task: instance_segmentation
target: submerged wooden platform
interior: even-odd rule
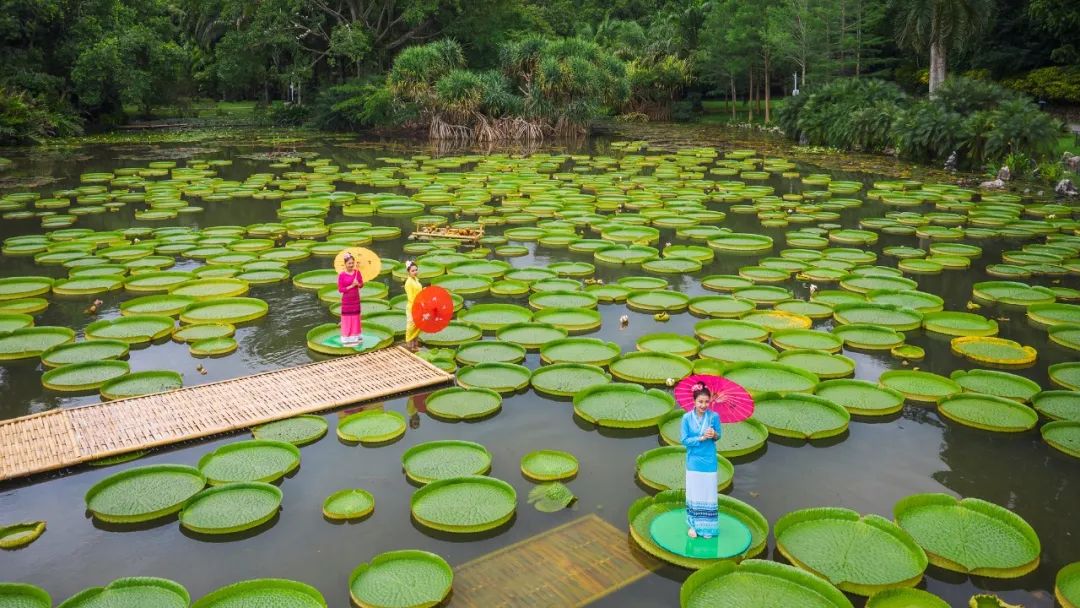
[[[250,428],[262,423],[366,401],[389,398],[393,395],[450,382],[454,377],[401,347],[395,347],[166,392],[73,408],[59,409],[0,422],[0,479],[10,479],[70,466],[104,457]]]
[[[590,514],[512,545],[480,557],[455,568],[454,588],[449,606],[453,608],[565,608],[585,606],[638,580],[651,572],[657,564],[632,552],[627,534],[594,514]]]

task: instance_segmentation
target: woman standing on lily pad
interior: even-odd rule
[[[417,296],[423,288],[418,279],[418,266],[415,261],[409,260],[406,264],[407,277],[404,284],[404,288],[407,298],[406,309],[406,347],[411,351],[415,353],[418,349],[417,341],[420,331],[412,317],[412,308]]]
[[[713,398],[712,392],[703,383],[694,385],[692,391],[694,407],[682,417],[680,442],[687,448],[686,477],[685,487],[688,534],[691,538],[711,538],[717,534],[718,523],[717,496],[717,480],[718,462],[716,443],[721,435],[721,424],[718,414],[710,409]]]
[[[341,294],[341,343],[345,346],[354,346],[360,344],[362,339],[361,332],[361,311],[360,290],[363,286],[363,278],[356,266],[356,261],[351,253],[346,252],[344,256],[345,270],[338,275],[338,289]]]

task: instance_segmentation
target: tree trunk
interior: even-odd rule
[[[931,96],[946,78],[946,49],[943,41],[936,41],[931,44],[930,51],[929,82],[929,92]]]
[[[765,109],[764,120],[767,125],[770,121],[770,76],[769,71],[770,63],[767,55],[765,58],[764,82],[765,104]]]
[[[748,70],[748,89],[747,108],[748,116],[747,121],[752,124],[753,120],[753,113],[754,91],[753,69],[752,68]]]
[[[736,119],[736,115],[737,95],[734,76],[732,73],[729,77],[730,78],[731,92],[731,97],[730,101],[732,118],[734,120]]]

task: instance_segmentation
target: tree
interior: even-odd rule
[[[1030,0],[1029,13],[1042,30],[1051,34],[1060,42],[1059,46],[1053,50],[1050,57],[1053,61],[1064,64],[1073,63],[1080,63],[1080,42],[1077,42],[1077,33],[1080,29],[1080,4],[1074,0]]]
[[[932,95],[946,78],[948,53],[969,46],[989,24],[993,7],[993,0],[903,0],[897,3],[900,7],[897,38],[899,43],[921,53],[928,50],[930,56],[929,73],[929,90]]]

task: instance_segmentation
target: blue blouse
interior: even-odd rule
[[[680,438],[681,442],[687,449],[687,458],[686,467],[688,471],[701,472],[716,472],[718,468],[716,445],[722,431],[720,420],[716,412],[708,410],[700,420],[692,409],[682,417]],[[717,439],[702,439],[701,434],[711,426],[717,433]]]

